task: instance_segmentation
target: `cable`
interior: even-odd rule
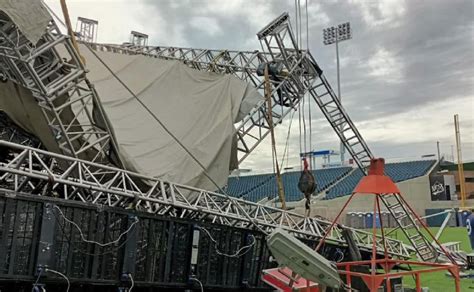
[[[306,47],[309,52],[309,22],[308,5],[308,0],[305,0],[306,19],[306,33],[307,47]]]
[[[67,281],[67,286],[68,284],[66,291],[67,292],[69,291],[70,287],[70,282],[67,276],[66,276],[60,272],[58,271],[46,268],[45,269],[46,272],[51,272],[61,276],[62,277]]]
[[[296,42],[298,47],[299,47],[298,38],[298,3],[297,5],[298,0],[295,0],[295,19],[296,35]]]
[[[39,270],[38,276],[34,284],[33,285],[34,288],[38,283],[43,271],[43,270],[41,267]]]
[[[83,251],[80,249],[74,246],[76,242],[72,240],[64,229],[64,227],[58,219],[56,215],[55,214],[55,218],[59,225],[61,229],[62,234],[63,233],[67,240],[67,242],[71,243],[72,246],[74,250],[86,255],[93,256],[101,256],[107,254],[109,254],[115,252],[124,246],[131,238],[132,237],[127,237],[121,244],[114,248],[110,250],[104,251],[106,252],[96,253],[91,253]],[[134,232],[138,229],[133,229],[132,232]]]
[[[128,275],[131,281],[131,285],[129,289],[128,288],[128,292],[131,292],[134,287],[135,284],[134,281],[133,277],[131,273],[128,273]]]
[[[80,227],[73,221],[67,218],[62,211],[57,205],[53,205],[59,212],[63,218],[63,219],[77,228],[81,236],[81,238],[84,242],[96,244],[102,247],[105,247],[114,244],[118,243],[123,236],[129,232],[133,227],[133,226],[139,222],[138,218],[135,216],[134,218],[135,220],[129,227],[125,232],[121,233],[117,239],[113,241],[106,243],[100,243],[95,241],[87,240],[84,235]]]
[[[99,61],[112,75],[141,105],[155,120],[165,131],[170,137],[174,139],[177,144],[189,155],[202,170],[207,179],[217,188],[219,192],[225,196],[230,201],[234,203],[234,204],[255,227],[264,234],[267,235],[269,234],[264,230],[257,224],[254,221],[240,205],[236,203],[234,199],[227,194],[208,173],[205,167],[192,153],[164,124],[138,97],[113,71],[97,54],[88,44],[84,44],[89,50]]]
[[[289,158],[288,160],[289,152],[289,138],[291,133],[291,129],[294,116],[296,112],[297,111],[293,111],[291,115],[288,130],[285,145],[283,156],[281,160],[281,165],[283,166],[285,162],[285,158],[286,159],[287,165],[288,168],[288,164]]]
[[[309,151],[313,151],[312,138],[312,122],[311,103],[311,96],[307,93],[308,99],[308,104],[309,124]],[[306,48],[308,52],[309,50],[309,21],[308,4],[308,0],[305,0],[306,24],[306,39],[307,43]],[[312,169],[316,166],[310,164],[311,169]]]
[[[220,251],[219,251],[217,247],[218,243],[212,236],[208,230],[202,227],[198,226],[195,227],[205,232],[214,244],[214,247],[217,254],[228,257],[233,258],[239,257],[246,254],[250,249],[251,247],[255,245],[256,241],[255,237],[251,234],[249,235],[253,238],[252,243],[243,247],[242,247],[233,254],[232,255],[224,253]],[[240,252],[245,249],[247,249],[242,253]]]
[[[299,133],[299,137],[300,151],[299,156],[301,161],[301,153],[303,153],[303,149],[302,147],[303,143],[301,141],[301,109],[301,103],[298,103],[298,119]],[[301,162],[300,165],[301,167]]]
[[[303,130],[303,136],[304,146],[304,150],[305,156],[308,151],[307,150],[307,131],[305,111],[305,96],[304,94],[301,98],[302,106],[302,112]]]
[[[204,291],[202,282],[198,279],[194,277],[190,277],[189,279],[194,281],[198,282],[198,283],[200,286],[201,292],[202,292]]]
[[[63,25],[65,29],[66,28],[67,28],[66,24],[64,22],[50,7],[44,0],[41,1],[42,3],[51,15],[52,14],[59,22],[59,23]]]

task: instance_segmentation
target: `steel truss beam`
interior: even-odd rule
[[[169,60],[178,60],[194,69],[222,74],[231,74],[253,85],[263,93],[264,83],[262,73],[264,64],[276,64],[281,65],[272,77],[272,96],[275,101],[272,106],[273,125],[278,125],[291,111],[296,110],[304,95],[309,93],[318,105],[340,139],[359,167],[364,171],[373,155],[326,79],[321,70],[309,51],[298,48],[291,27],[288,14],[284,13],[260,31],[257,35],[265,51],[240,51],[154,46],[127,46],[104,44],[90,44],[94,50],[125,54],[137,54]],[[267,118],[266,102],[262,101],[237,127],[239,158],[239,163],[245,159],[269,133],[269,124]]]
[[[63,154],[78,158],[83,158],[101,163],[110,163],[111,148],[116,145],[111,128],[105,115],[96,92],[86,77],[86,70],[68,36],[62,35],[54,22],[50,22],[45,33],[36,45],[31,43],[5,14],[0,12],[0,74],[5,79],[16,83],[28,89],[36,100],[51,131],[58,144],[60,150]]]
[[[3,188],[12,192],[16,192],[58,197],[67,200],[74,200],[99,205],[135,208],[140,211],[172,217],[206,221],[231,226],[246,228],[256,227],[267,232],[279,227],[285,229],[300,239],[319,240],[331,223],[325,220],[318,219],[247,201],[228,197],[224,195],[196,188],[164,181],[125,170],[28,147],[0,140],[0,147],[11,149],[16,155],[11,160],[0,162],[0,181]],[[372,234],[361,230],[343,227],[352,231],[357,244],[362,250],[370,251],[372,246]],[[409,253],[401,241],[386,238],[389,255],[399,258],[409,258]],[[345,240],[342,234],[342,225],[332,230],[327,242],[345,245]],[[377,236],[377,245],[381,254],[383,254],[382,238]],[[130,205],[131,198],[135,202]]]

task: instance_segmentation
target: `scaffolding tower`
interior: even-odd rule
[[[93,43],[97,41],[98,24],[97,20],[90,19],[82,17],[78,17],[76,25],[76,34],[79,40],[89,43]]]

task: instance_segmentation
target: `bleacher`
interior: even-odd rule
[[[432,167],[435,164],[436,160],[423,160],[419,161],[414,161],[394,163],[387,163],[385,166],[385,174],[390,177],[395,182],[399,182],[418,177],[425,175]],[[333,199],[351,194],[353,190],[359,182],[363,176],[362,170],[356,169],[349,175],[332,188],[329,191],[324,199]]]
[[[231,177],[229,178],[227,190],[228,194],[233,196],[256,202],[266,198],[272,199],[276,197],[278,193],[276,178],[274,174],[266,174],[264,175],[255,175],[235,177]],[[333,168],[314,170],[313,174],[316,180],[318,193],[335,183],[336,181],[348,173],[353,168],[347,167],[340,167],[338,168]],[[298,201],[302,199],[303,195],[299,190],[297,186],[301,173],[300,171],[294,171],[290,172],[282,173],[282,180],[284,187],[286,202]]]
[[[274,174],[260,174],[235,177],[230,177],[228,182],[227,193],[232,196],[256,202],[260,201],[266,198],[270,199],[277,198],[278,192],[276,178]],[[339,167],[337,168],[331,168],[314,170],[313,173],[317,183],[317,189],[315,193],[319,193],[330,187],[329,191],[323,199],[332,199],[351,194],[353,190],[363,176],[362,170],[354,169],[350,167]],[[385,167],[385,173],[395,182],[403,181],[424,175],[429,171],[436,161],[434,160],[423,160],[419,161],[414,161],[394,163],[387,163]],[[297,185],[301,174],[300,171],[287,172],[282,174],[282,179],[284,187],[286,201],[291,202],[303,199],[303,195],[299,190]],[[352,173],[340,181],[340,179],[350,172]]]

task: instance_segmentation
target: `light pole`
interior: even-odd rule
[[[340,76],[339,53],[339,42],[351,39],[352,35],[351,27],[349,21],[338,25],[337,27],[334,26],[323,29],[324,45],[330,45],[335,43],[336,47],[337,72],[337,81],[338,95],[339,101],[341,101],[340,80]],[[340,148],[341,164],[345,163],[344,162],[344,158],[345,148],[342,140],[340,144]],[[345,126],[341,125],[341,129]]]

